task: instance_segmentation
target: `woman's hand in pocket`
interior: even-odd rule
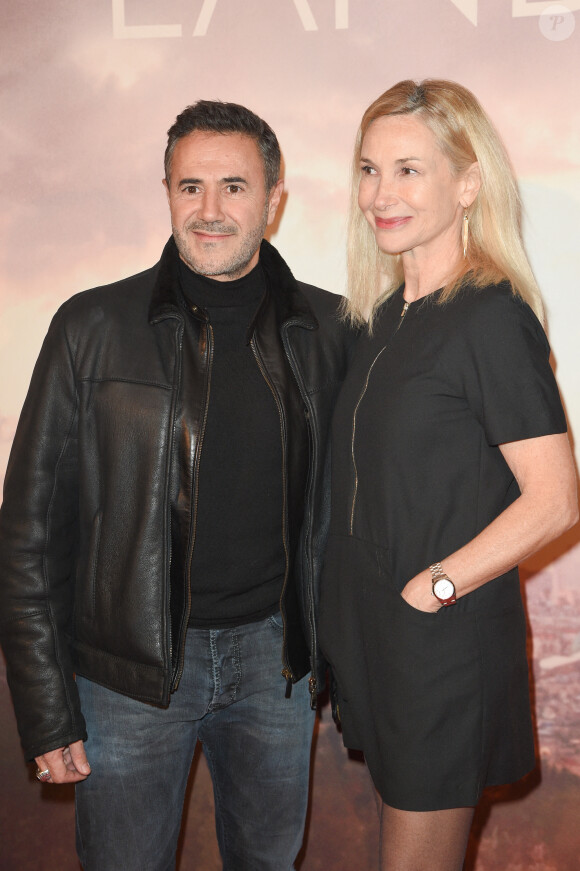
[[[436,613],[442,606],[432,593],[432,582],[429,570],[427,569],[409,580],[401,592],[401,596],[409,605],[417,610],[428,613]]]

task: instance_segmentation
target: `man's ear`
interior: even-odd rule
[[[267,225],[269,226],[274,222],[277,211],[284,189],[284,179],[279,179],[270,192],[268,199],[268,216]]]

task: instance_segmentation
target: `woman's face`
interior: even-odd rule
[[[390,254],[408,254],[413,257],[421,255],[422,262],[431,255],[448,257],[451,265],[461,254],[461,225],[463,214],[462,197],[466,191],[464,179],[453,177],[448,160],[439,148],[433,132],[415,115],[383,116],[372,122],[363,139],[361,154],[358,204],[373,230],[380,251]]]

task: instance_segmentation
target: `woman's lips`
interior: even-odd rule
[[[396,216],[389,218],[383,218],[375,217],[375,224],[378,229],[396,229],[401,227],[408,223],[411,219],[411,216]]]

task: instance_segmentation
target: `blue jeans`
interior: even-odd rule
[[[281,675],[282,624],[279,614],[260,622],[221,630],[192,629],[188,631],[184,673],[167,709],[135,701],[78,676],[77,681],[88,732],[87,753],[93,773],[76,787],[77,851],[85,871],[171,871],[174,867],[185,791],[196,742],[201,741],[213,782],[217,837],[225,871],[290,871],[302,842],[307,807],[310,753],[314,716],[310,706],[307,678],[293,686],[290,699],[285,698],[285,681]]]

